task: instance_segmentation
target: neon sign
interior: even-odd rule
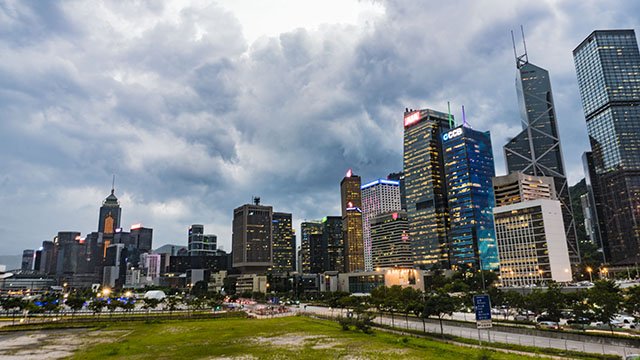
[[[460,136],[463,132],[462,127],[459,127],[459,128],[452,130],[446,133],[444,133],[442,137],[444,141]]]
[[[415,123],[420,120],[420,111],[416,111],[404,117],[404,126],[406,127]]]

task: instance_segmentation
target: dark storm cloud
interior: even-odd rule
[[[13,210],[0,214],[0,253],[17,253],[23,248],[34,247],[60,230],[95,231],[97,208],[109,190],[112,172],[117,174],[116,188],[123,207],[123,226],[140,221],[155,229],[156,244],[186,242],[185,229],[192,223],[203,223],[230,250],[232,209],[258,195],[278,211],[292,211],[297,221],[339,214],[339,181],[349,167],[368,181],[402,169],[402,113],[405,107],[446,110],[447,101],[460,122],[460,105],[465,104],[470,124],[480,130],[491,130],[498,173],[503,172],[502,145],[521,130],[514,85],[515,67],[509,31],[524,23],[531,61],[550,70],[567,167],[572,183],[581,178],[580,154],[588,147],[570,50],[595,28],[635,26],[638,5],[614,2],[502,2],[428,3],[385,1],[385,14],[360,25],[323,25],[316,29],[297,29],[248,44],[234,15],[213,4],[206,6],[147,1],[90,4],[78,2],[5,2],[0,5],[0,154],[1,200]]]

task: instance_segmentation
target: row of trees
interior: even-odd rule
[[[546,290],[536,289],[525,295],[512,291],[505,291],[491,286],[487,292],[491,296],[492,306],[502,309],[505,319],[510,315],[521,313],[532,314],[530,319],[534,320],[543,314],[546,319],[557,322],[562,318],[572,318],[579,323],[601,322],[613,329],[612,323],[617,315],[623,312],[640,319],[640,285],[623,290],[611,280],[601,280],[596,282],[592,288],[575,292],[564,292],[561,285],[552,282]],[[449,293],[451,286],[464,287],[461,281],[452,281],[449,286],[443,286],[439,289],[432,289],[422,292],[409,287],[403,288],[399,286],[379,287],[372,290],[369,297],[356,297],[349,294],[339,292],[328,294],[324,300],[325,304],[333,308],[352,309],[359,314],[373,308],[380,313],[390,314],[393,326],[397,315],[403,315],[408,323],[408,315],[414,315],[425,322],[426,318],[434,317],[438,318],[442,332],[442,319],[456,311],[473,309],[473,296],[482,291],[461,291]]]

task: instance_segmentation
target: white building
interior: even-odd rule
[[[572,275],[560,201],[550,199],[537,199],[494,208],[495,229],[500,261],[500,275],[503,286],[508,287],[519,286],[540,285],[551,280],[558,282],[568,282],[572,280]]]
[[[371,222],[373,218],[381,214],[393,211],[397,211],[401,210],[400,182],[391,180],[379,179],[361,186],[362,200],[363,226],[363,232],[365,271],[371,271],[373,268],[372,253],[371,230]]]
[[[141,255],[140,262],[142,266],[145,271],[146,281],[152,281],[160,276],[161,270],[161,254],[155,254],[143,253]]]

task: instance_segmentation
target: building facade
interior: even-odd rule
[[[34,270],[35,257],[36,253],[35,250],[31,249],[27,249],[23,251],[21,265],[21,270]]]
[[[273,266],[272,255],[272,206],[261,206],[257,198],[254,204],[247,204],[234,209],[232,241],[233,267],[244,273],[264,273]]]
[[[554,182],[554,179],[550,177],[528,175],[520,172],[514,172],[507,175],[500,176],[492,178],[495,200],[495,206],[503,206],[538,199],[550,199],[557,200]]]
[[[413,253],[415,266],[422,268],[430,268],[437,264],[447,269],[449,265],[447,242],[447,236],[449,228],[449,212],[447,206],[447,195],[444,174],[444,166],[442,150],[442,139],[441,134],[451,129],[453,119],[450,115],[429,109],[419,110],[413,110],[407,109],[404,114],[404,143],[403,168],[405,185],[407,209],[410,231],[409,235]]]
[[[373,269],[382,268],[413,268],[413,256],[409,239],[409,225],[406,211],[393,211],[380,214],[372,218],[370,223],[371,229],[372,257],[372,261]]]
[[[587,172],[596,176],[591,179],[592,193],[599,214],[598,220],[601,225],[602,242],[606,261],[618,265],[630,265],[640,262],[640,54],[634,30],[597,30],[590,34],[573,52],[574,60],[592,153],[592,168]]]
[[[568,282],[572,281],[572,275],[561,205],[558,200],[538,199],[494,208],[496,235],[500,259],[500,277],[504,287],[518,287],[544,284],[551,280],[558,282]]]
[[[576,264],[580,262],[580,255],[577,241],[573,214],[563,158],[551,85],[548,71],[529,62],[527,53],[516,58],[517,68],[516,90],[521,114],[522,131],[504,146],[504,151],[508,173],[519,171],[529,175],[553,177],[558,200],[562,203],[563,221],[565,225],[569,251],[572,263]]]
[[[492,183],[492,179],[495,175],[495,171],[490,134],[486,132],[477,131],[465,126],[459,126],[442,134],[444,163],[450,224],[449,239],[449,261],[452,269],[475,270],[498,270],[499,262],[495,237],[492,210],[495,203]]]
[[[273,212],[272,227],[273,245],[273,264],[272,271],[276,273],[284,273],[296,271],[296,258],[295,254],[296,244],[296,240],[292,224],[292,213]]]
[[[301,253],[299,257],[301,260],[301,272],[305,274],[318,273],[322,269],[325,260],[322,256],[322,223],[318,221],[307,221],[301,223],[301,246],[300,251]]]
[[[323,265],[318,273],[326,271],[338,271],[343,272],[345,268],[345,245],[344,238],[345,234],[343,230],[343,219],[339,216],[327,216],[322,219],[322,232],[319,238],[321,252],[319,261],[323,261]]]
[[[363,234],[365,270],[370,272],[373,268],[372,255],[371,220],[382,213],[401,210],[401,205],[400,182],[391,180],[380,179],[361,185],[362,201]]]
[[[359,271],[363,271],[365,266],[364,259],[365,253],[363,237],[363,230],[361,186],[361,178],[353,173],[350,168],[346,175],[342,180],[340,184],[341,194],[342,226],[344,246],[344,271],[352,272]]]
[[[189,227],[188,234],[188,255],[193,256],[200,256],[215,255],[217,250],[217,236],[212,234],[204,234],[204,226],[199,224],[194,224]]]

